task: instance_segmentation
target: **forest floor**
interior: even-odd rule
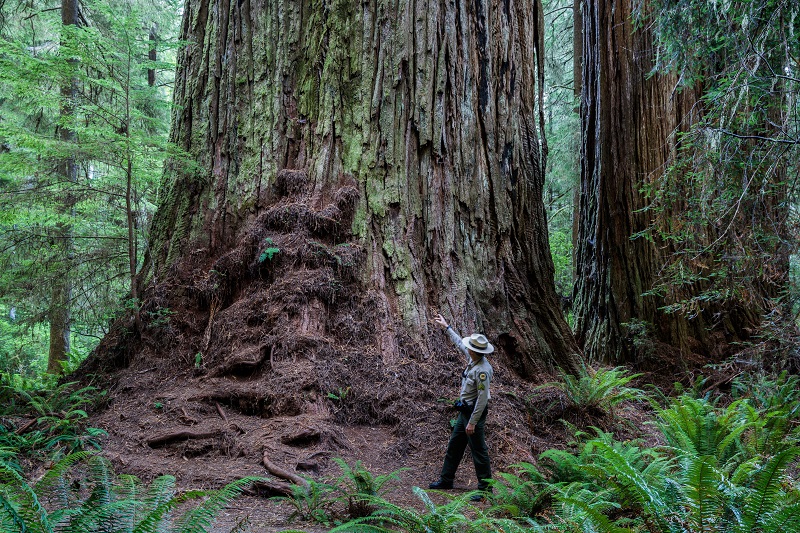
[[[197,247],[145,292],[138,325],[120,320],[78,372],[82,381],[108,390],[105,403],[91,416],[90,424],[109,432],[101,446],[118,473],[134,474],[147,482],[162,474],[174,475],[180,488],[217,488],[243,476],[270,476],[259,493],[239,500],[222,517],[220,532],[229,530],[246,517],[255,532],[277,531],[291,527],[318,532],[319,526],[287,523],[291,510],[266,498],[286,492],[288,480],[303,474],[322,481],[340,475],[336,457],[352,465],[357,461],[375,475],[404,469],[389,500],[402,505],[420,505],[411,488],[437,480],[454,413],[450,402],[457,397],[464,357],[434,324],[427,338],[412,338],[386,293],[363,287],[365,251],[349,234],[358,193],[348,182],[312,198],[307,176],[301,171],[281,171],[276,180],[274,200],[226,252],[213,255]],[[535,386],[557,378],[549,374],[524,375],[518,355],[499,350],[489,357],[495,371],[486,433],[495,472],[522,461],[535,463],[539,454],[551,448],[566,448],[575,437],[570,427],[612,429],[618,439],[648,437],[649,403],[632,401],[612,415],[574,411],[560,391]],[[639,386],[649,382],[668,390],[674,381],[693,382],[691,369],[675,366],[684,359],[667,351],[651,364],[659,373],[640,377]],[[468,453],[458,473],[455,494],[477,487]]]
[[[374,476],[398,471],[398,480],[389,483],[388,501],[406,507],[421,507],[421,502],[413,493],[413,487],[425,487],[438,478],[454,412],[434,394],[426,402],[406,405],[405,416],[414,420],[413,424],[349,424],[344,419],[337,423],[336,400],[327,399],[334,407],[279,416],[265,416],[239,410],[209,398],[209,390],[219,390],[219,378],[196,374],[193,370],[176,371],[169,359],[142,358],[117,374],[107,396],[106,405],[92,416],[90,424],[108,431],[102,443],[103,455],[111,460],[117,473],[132,474],[147,482],[164,473],[175,476],[179,489],[213,489],[245,476],[265,476],[276,482],[239,499],[220,515],[214,532],[226,533],[246,523],[252,532],[275,532],[290,528],[311,532],[326,531],[325,527],[309,522],[289,521],[293,508],[270,497],[278,495],[282,479],[265,465],[323,481],[332,480],[343,473],[333,459],[339,457],[352,466],[358,460]],[[536,463],[539,454],[551,448],[567,449],[574,436],[563,420],[589,431],[592,425],[615,433],[618,439],[651,438],[646,421],[653,417],[647,402],[629,402],[612,416],[594,416],[569,410],[561,392],[548,388],[533,391],[533,383],[514,377],[502,360],[494,362],[498,378],[492,389],[493,399],[486,432],[495,471],[502,471],[520,461]],[[459,495],[474,489],[478,482],[467,450],[450,495]],[[438,380],[442,395],[456,393],[461,363],[427,362],[431,367],[446,367],[452,379]],[[661,379],[653,374],[639,378],[639,385]],[[286,372],[308,371],[301,366],[287,365]],[[434,494],[434,501],[445,502],[445,494]],[[276,365],[274,379],[282,375]]]

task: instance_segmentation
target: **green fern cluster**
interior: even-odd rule
[[[521,474],[500,474],[493,483],[495,495],[491,514],[513,518],[534,520],[542,529],[559,531],[648,532],[783,533],[800,530],[800,487],[791,474],[800,454],[797,426],[800,416],[800,396],[789,386],[773,388],[783,401],[776,401],[764,390],[760,400],[741,398],[723,407],[713,400],[685,395],[675,399],[665,408],[658,409],[655,422],[665,445],[653,448],[643,446],[638,442],[616,442],[610,434],[597,430],[597,435],[580,444],[576,451],[550,450],[541,455],[538,468],[528,464],[515,465]]]
[[[274,501],[287,503],[293,510],[286,521],[290,523],[296,519],[315,522],[327,526],[333,522],[333,508],[336,501],[334,493],[335,487],[327,483],[317,481],[309,478],[304,485],[295,484],[291,485],[291,493],[285,496],[276,496],[272,498]]]
[[[404,468],[386,474],[374,475],[365,468],[361,461],[356,461],[352,467],[338,457],[333,459],[342,471],[341,475],[332,482],[339,496],[337,500],[345,502],[348,516],[352,518],[365,517],[376,511],[370,497],[377,496],[381,497],[391,490],[390,482],[399,481],[399,473],[408,469]]]
[[[399,473],[406,469],[399,469],[387,474],[375,475],[363,466],[362,461],[356,461],[352,466],[340,458],[333,458],[341,471],[340,475],[326,481],[318,481],[308,478],[305,485],[292,485],[292,494],[273,498],[274,500],[288,503],[293,509],[288,521],[298,519],[312,521],[327,526],[344,517],[351,518],[367,517],[377,510],[376,502],[385,502],[382,497],[391,490],[391,482],[399,481]]]
[[[4,463],[0,463],[0,531],[8,533],[201,533],[209,531],[216,516],[236,497],[258,478],[242,478],[217,491],[202,491],[194,490],[176,493],[174,476],[162,476],[154,480],[149,487],[143,485],[136,477],[128,475],[116,476],[107,459],[84,452],[79,452],[65,457],[54,465],[39,481],[32,485],[25,480],[20,472]],[[199,500],[198,505],[184,505],[191,500]]]
[[[622,402],[634,399],[641,395],[642,391],[627,386],[630,381],[640,376],[642,374],[628,374],[623,367],[593,369],[582,365],[580,372],[576,376],[562,371],[560,381],[548,382],[536,388],[538,390],[545,388],[554,388],[562,391],[571,407],[585,413],[596,413],[600,414],[613,413],[614,408]]]
[[[0,414],[7,416],[22,416],[35,418],[34,426],[28,431],[18,435],[15,428],[0,424],[0,458],[12,459],[20,455],[33,455],[42,456],[66,454],[90,447],[99,449],[99,439],[107,433],[103,430],[86,426],[87,414],[85,407],[96,403],[103,394],[95,388],[90,386],[77,389],[74,382],[63,384],[48,390],[34,391],[7,386],[2,389],[2,395],[8,399]]]
[[[329,533],[395,533],[399,532],[416,533],[451,533],[496,532],[521,533],[542,530],[533,520],[499,518],[468,503],[468,494],[461,497],[451,499],[440,505],[433,502],[426,492],[418,487],[414,487],[413,492],[422,501],[423,509],[407,508],[393,504],[378,496],[372,496],[368,498],[376,510],[368,516],[353,519],[332,529]]]

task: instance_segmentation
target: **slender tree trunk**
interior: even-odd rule
[[[583,31],[582,8],[583,0],[574,0],[573,7],[573,93],[576,99],[580,99],[582,92],[583,37]],[[572,262],[573,286],[577,278],[578,268],[578,262],[577,255],[579,234],[580,208],[580,184],[573,187],[572,243],[573,245]],[[575,112],[580,112],[580,107],[576,107]]]
[[[180,58],[175,94],[179,110],[173,125],[173,140],[196,157],[203,171],[173,169],[152,227],[150,273],[159,278],[191,250],[224,251],[241,229],[268,205],[277,173],[283,169],[300,169],[309,175],[319,207],[325,205],[327,191],[343,181],[354,180],[361,195],[352,230],[368,253],[363,283],[378,296],[382,312],[375,322],[383,359],[396,358],[401,334],[423,355],[431,351],[427,334],[432,313],[442,311],[461,331],[482,330],[501,347],[523,374],[558,365],[574,371],[577,367],[577,346],[558,308],[542,198],[546,148],[542,134],[543,14],[539,0],[495,2],[422,0],[398,2],[340,0],[328,5],[316,1],[188,0],[181,36],[190,42]]]
[[[158,26],[158,25],[154,22],[151,26],[149,34],[150,48],[148,52],[148,59],[154,63],[157,59]],[[147,71],[148,81],[148,85],[153,88],[156,84],[156,68],[149,68]]]
[[[60,276],[54,282],[49,314],[50,330],[50,339],[48,359],[48,372],[58,374],[62,372],[62,364],[67,358],[70,348],[70,317],[71,294],[70,266],[73,253],[72,248],[71,227],[67,224],[60,223],[56,229],[57,238],[62,249],[63,259],[66,266]],[[64,80],[61,90],[61,99],[59,137],[63,144],[74,143],[76,138],[74,130],[69,126],[75,116],[75,99],[77,95],[77,79]],[[74,155],[59,161],[58,172],[67,184],[77,182],[77,166]],[[61,9],[63,26],[78,25],[78,0],[62,0]],[[68,185],[60,209],[62,213],[70,214],[75,203]]]

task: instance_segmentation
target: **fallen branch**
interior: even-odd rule
[[[287,480],[294,484],[307,486],[308,482],[303,478],[284,469],[279,467],[270,461],[268,457],[268,453],[265,449],[262,459],[264,465],[268,472],[279,478]]]
[[[30,429],[38,422],[38,418],[34,418],[16,430],[15,433],[17,435],[21,435],[28,431]]]
[[[181,407],[182,416],[178,419],[185,423],[191,425],[195,425],[199,423],[199,421],[193,417],[189,415],[185,408]]]
[[[184,431],[186,430],[176,432],[163,434],[147,441],[147,445],[152,448],[153,447],[163,446],[173,442],[183,440],[200,439],[213,438],[221,435],[221,431],[217,430],[201,432]]]
[[[219,307],[219,300],[215,297],[212,302],[210,308],[209,320],[206,328],[204,333],[203,342],[202,354],[206,354],[211,340],[212,327],[214,318],[217,311]]]
[[[288,483],[276,481],[264,480],[260,480],[253,483],[252,486],[255,489],[264,491],[270,495],[283,495],[287,496],[292,494],[292,485]]]
[[[227,416],[218,402],[215,402],[216,409],[219,414],[226,424],[230,423],[229,422]]]

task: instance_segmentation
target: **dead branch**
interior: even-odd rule
[[[207,353],[211,338],[212,328],[214,317],[219,307],[219,300],[216,298],[214,298],[211,303],[208,323],[206,329],[204,333],[202,353],[205,354]]]
[[[227,417],[224,411],[221,406],[218,402],[215,402],[215,406],[217,411],[226,424],[230,423],[229,422]]]
[[[262,480],[252,483],[252,488],[264,491],[270,495],[291,495],[292,491],[292,485],[288,483],[268,480]]]
[[[185,431],[185,430],[160,435],[148,440],[147,445],[152,448],[166,445],[176,441],[196,439],[202,439],[218,437],[221,435],[221,431],[217,430],[202,432]]]
[[[29,430],[38,422],[38,418],[34,418],[16,430],[15,433],[17,435],[21,435],[28,431]]]
[[[181,407],[182,416],[178,419],[185,423],[191,425],[195,425],[199,423],[199,421],[195,418],[189,415],[185,408]]]

